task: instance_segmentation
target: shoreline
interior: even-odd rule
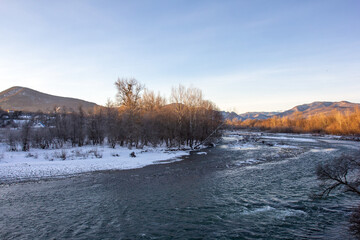
[[[27,152],[18,151],[14,152],[6,151],[6,144],[0,144],[0,185],[5,184],[53,179],[65,178],[94,172],[113,171],[141,168],[149,165],[160,164],[164,164],[183,160],[182,157],[190,154],[191,149],[181,150],[168,149],[164,147],[145,147],[142,149],[130,149],[123,147],[111,148],[107,146],[96,146],[68,147],[60,149],[31,149]],[[137,157],[129,156],[133,151]]]
[[[351,141],[355,141],[359,142],[360,140],[360,135],[352,134],[332,134],[324,133],[304,132],[295,132],[277,131],[273,131],[270,129],[265,130],[261,130],[257,128],[236,128],[232,129],[229,129],[225,131],[228,132],[237,132],[254,133],[273,134],[277,134],[281,135],[282,134],[286,135],[303,136],[319,137],[337,140]]]
[[[125,147],[120,147],[112,148],[106,145],[98,146],[94,146],[88,145],[80,147],[72,147],[68,145],[60,149],[38,149],[32,148],[27,152],[18,151],[14,152],[8,151],[8,147],[5,143],[0,143],[0,185],[24,182],[47,180],[60,179],[98,172],[117,171],[142,168],[149,165],[166,164],[183,160],[183,156],[188,156],[193,151],[198,152],[198,154],[207,154],[201,151],[205,148],[202,148],[194,150],[189,148],[185,149],[169,149],[163,146],[157,147],[145,147],[142,149],[129,149]],[[350,141],[341,138],[341,136],[328,135],[322,136],[315,136],[311,134],[302,134],[280,133],[257,132],[240,130],[229,130],[225,132],[223,137],[230,137],[233,135],[253,134],[265,141],[278,141],[281,145],[273,145],[281,147],[288,142],[313,142],[322,141],[329,142]],[[136,157],[129,156],[133,151]],[[241,141],[244,145],[248,142]]]

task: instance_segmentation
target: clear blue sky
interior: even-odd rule
[[[118,77],[134,77],[151,89],[169,96],[171,87],[180,84],[197,87],[203,90],[205,98],[212,100],[223,110],[234,110],[238,112],[284,110],[299,104],[322,100],[335,101],[344,100],[360,102],[360,0],[301,0],[195,1],[144,1],[96,1],[0,0],[0,91],[16,85],[28,87],[51,94],[73,97],[104,104],[109,97],[113,99],[116,92],[114,84]]]

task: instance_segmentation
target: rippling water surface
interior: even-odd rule
[[[355,197],[337,192],[324,200],[314,199],[310,196],[320,191],[315,175],[316,164],[330,160],[343,153],[355,153],[359,148],[359,143],[346,141],[329,141],[325,139],[306,136],[278,135],[264,135],[256,142],[243,143],[240,134],[228,135],[217,147],[199,153],[195,152],[180,162],[150,166],[140,169],[86,174],[81,176],[64,179],[12,184],[0,186],[0,239],[186,239],[190,238],[217,239],[302,239],[306,238],[319,239],[353,239],[348,230],[348,219],[352,209],[357,203]]]

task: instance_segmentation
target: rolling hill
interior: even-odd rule
[[[231,120],[235,118],[239,120],[254,119],[259,119],[257,120],[270,118],[273,116],[279,113],[280,112],[250,112],[239,114],[238,114],[234,112],[227,112],[223,111],[221,112],[224,118],[225,119],[229,119]]]
[[[0,92],[0,108],[7,110],[21,111],[32,112],[40,111],[47,112],[52,111],[56,107],[71,109],[76,110],[81,106],[85,111],[92,109],[98,105],[94,103],[74,98],[56,96],[44,93],[28,88],[16,86]]]
[[[354,111],[357,107],[360,108],[360,104],[356,103],[353,103],[345,101],[339,102],[315,102],[296,106],[286,111],[282,112],[250,112],[241,114],[237,114],[234,112],[222,112],[223,118],[233,120],[231,119],[235,118],[239,120],[254,119],[260,120],[270,118],[274,116],[282,117],[286,116],[290,118],[297,116],[298,114],[302,114],[302,116],[306,118],[314,115],[321,114],[325,114],[325,115],[329,114],[333,111],[336,110],[344,113]]]
[[[90,102],[74,98],[56,96],[40,92],[29,88],[16,86],[0,92],[0,108],[4,110],[8,110],[32,112],[40,111],[47,112],[51,112],[56,106],[61,108],[65,107],[69,110],[77,110],[81,106],[86,111],[93,109],[95,107],[100,107],[97,104]],[[266,119],[275,116],[282,117],[286,116],[291,118],[301,113],[303,117],[307,117],[319,114],[328,114],[335,110],[342,111],[340,112],[354,111],[356,107],[360,108],[360,104],[344,101],[339,102],[315,102],[296,106],[284,112],[249,112],[241,114],[238,114],[234,112],[229,112],[221,111],[222,116],[226,119],[231,119],[235,118],[240,120],[253,119]]]
[[[304,118],[319,114],[325,114],[325,115],[329,114],[333,111],[336,110],[344,113],[348,111],[354,111],[356,107],[360,107],[360,104],[348,102],[346,101],[343,101],[339,102],[315,102],[308,104],[298,105],[291,109],[278,114],[277,115],[277,116],[282,117],[286,116],[289,117],[293,117],[298,114],[301,113]]]

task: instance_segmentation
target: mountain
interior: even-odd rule
[[[56,107],[65,107],[69,110],[77,110],[81,106],[86,111],[93,109],[95,107],[99,107],[97,104],[90,102],[74,98],[56,96],[44,93],[28,88],[16,86],[8,89],[4,91],[0,92],[0,108],[6,110],[35,112],[39,110],[46,112],[52,111]],[[339,102],[316,102],[296,106],[284,112],[249,112],[241,114],[238,114],[234,112],[230,112],[220,111],[225,120],[226,118],[231,120],[235,118],[240,120],[253,119],[266,119],[275,116],[282,117],[287,116],[291,118],[300,113],[305,117],[307,117],[319,114],[329,114],[335,110],[343,112],[352,111],[356,108],[360,108],[360,104],[343,101]]]
[[[278,114],[280,112],[246,112],[248,113],[239,114],[240,117],[244,119],[265,119],[273,117],[273,116]]]
[[[275,115],[279,113],[277,112],[249,112],[241,114],[238,114],[234,112],[228,112],[222,111],[221,113],[224,118],[225,119],[229,119],[231,120],[235,118],[242,121],[248,119],[256,119],[260,120],[261,119],[265,119],[270,118]]]
[[[283,117],[287,116],[288,117],[294,117],[298,114],[301,113],[303,117],[307,117],[319,114],[325,114],[325,115],[329,114],[333,111],[336,110],[344,113],[348,111],[354,111],[357,107],[360,108],[360,104],[344,101],[340,102],[315,102],[308,104],[299,105],[292,108],[286,111],[282,112],[249,112],[241,114],[237,114],[234,112],[227,112],[223,111],[221,112],[224,119],[229,119],[231,120],[235,118],[239,120],[254,119],[260,120],[270,118],[274,116]]]
[[[243,120],[238,114],[234,112],[220,111],[221,114],[224,119],[228,119],[230,120],[234,119],[234,118],[239,120]]]
[[[12,87],[4,91],[0,92],[0,108],[7,110],[35,112],[39,110],[45,112],[51,111],[56,107],[65,107],[70,110],[70,109],[77,110],[80,106],[86,111],[92,109],[98,105],[94,103],[74,98],[62,97],[47,94],[28,88],[16,86],[17,87]]]
[[[285,116],[292,117],[300,113],[301,113],[303,117],[308,117],[319,114],[325,114],[325,115],[329,114],[333,111],[336,110],[344,113],[348,111],[354,111],[356,107],[360,108],[360,104],[348,102],[347,101],[343,101],[339,102],[315,102],[308,104],[298,105],[291,109],[278,114],[276,116],[283,117]]]

